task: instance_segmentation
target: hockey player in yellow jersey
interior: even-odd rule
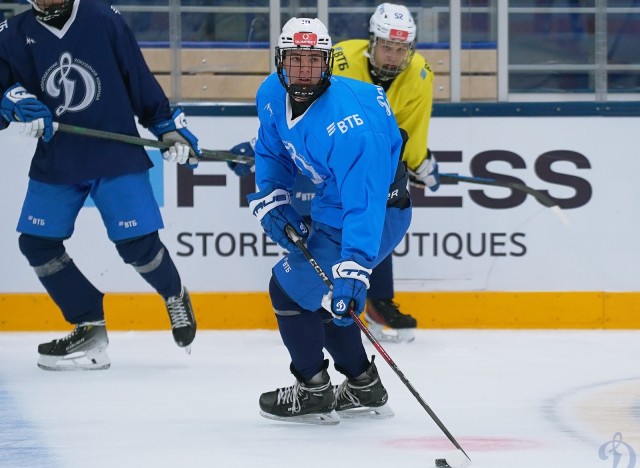
[[[409,137],[405,149],[403,158],[409,169],[432,191],[438,190],[439,178],[437,162],[428,150],[428,133],[432,107],[434,75],[428,63],[421,55],[415,53],[416,35],[416,25],[410,12],[405,6],[387,3],[378,6],[370,20],[370,40],[362,39],[346,40],[335,45],[333,74],[379,85],[386,91],[388,101],[396,117],[399,126],[407,132]],[[394,300],[392,254],[375,268],[370,280],[365,316],[372,332],[380,340],[405,342],[412,341],[417,323],[414,317],[401,313]]]

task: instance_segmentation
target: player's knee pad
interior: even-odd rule
[[[138,273],[147,273],[156,269],[161,263],[166,252],[166,250],[160,239],[157,231],[145,236],[116,243],[116,247],[121,257],[126,264],[131,264]]]
[[[306,311],[288,296],[282,289],[273,275],[272,276],[269,285],[269,293],[274,311],[279,317],[296,316]]]
[[[18,239],[20,252],[27,258],[30,265],[35,269],[36,273],[39,277],[49,276],[59,271],[67,265],[71,260],[67,253],[63,244],[63,239],[53,239],[34,236],[27,234],[21,234]]]

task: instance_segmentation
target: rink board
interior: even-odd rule
[[[396,298],[404,312],[413,315],[418,321],[418,328],[431,329],[461,328],[466,329],[640,329],[640,293],[562,292],[546,293],[462,292],[418,293],[398,292]],[[276,322],[267,293],[191,293],[199,329],[276,329]],[[0,299],[0,331],[30,331],[65,330],[69,328],[60,315],[55,305],[46,294],[1,294]],[[169,321],[161,298],[154,294],[134,294],[116,293],[105,295],[106,319],[111,330],[161,330],[169,328]]]
[[[412,191],[414,205],[412,225],[393,256],[396,297],[404,312],[414,315],[422,328],[640,328],[640,250],[636,247],[640,227],[639,198],[640,106],[592,105],[588,114],[582,105],[564,103],[544,112],[545,106],[517,105],[509,113],[489,114],[490,107],[478,105],[460,106],[459,115],[442,114],[456,107],[435,108],[430,128],[429,147],[438,158],[441,172],[487,176],[487,172],[527,184],[560,201],[571,224],[569,228],[533,198],[508,189],[461,183],[443,183],[436,193]],[[266,292],[272,268],[285,252],[268,239],[246,205],[246,194],[255,190],[252,181],[241,181],[221,162],[203,162],[194,172],[163,162],[157,150],[147,150],[155,163],[150,176],[166,225],[159,233],[192,295],[200,329],[274,329],[275,321]],[[0,133],[0,146],[11,149],[12,157],[2,160],[3,183],[0,189],[0,241],[5,268],[0,276],[0,331],[69,329],[18,248],[15,226],[22,204],[34,141],[20,136],[13,125]],[[107,236],[96,208],[90,204],[80,212],[73,237],[65,243],[69,255],[97,288],[106,293],[105,310],[110,329],[129,330],[166,329],[169,321],[161,300],[129,265],[125,265]],[[255,135],[258,123],[253,111],[218,106],[219,114],[196,106],[187,109],[190,127],[200,138],[201,148],[226,149]],[[141,128],[141,136],[152,136]],[[553,114],[564,107],[570,111]]]

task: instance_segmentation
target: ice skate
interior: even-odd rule
[[[336,409],[339,416],[346,419],[353,418],[368,418],[373,419],[394,417],[394,413],[387,403],[388,399],[388,395],[386,390],[382,384],[376,367],[374,363],[374,356],[372,356],[371,364],[364,374],[355,379],[347,379],[339,386],[335,387]]]
[[[108,344],[108,339],[104,320],[77,324],[72,332],[63,338],[38,345],[39,354],[38,367],[47,370],[57,371],[74,370],[92,370],[109,369],[110,361],[106,351]]]
[[[417,320],[410,315],[401,313],[397,305],[391,300],[382,299],[378,300],[368,299],[364,314],[369,329],[375,338],[379,341],[403,343],[408,343],[414,340],[415,336],[414,332],[417,325]]]
[[[274,391],[264,393],[259,397],[260,415],[268,419],[291,422],[325,425],[339,424],[340,420],[335,410],[335,404],[334,389],[331,383],[330,378],[326,370],[321,370],[308,384],[297,379],[293,386],[278,389]]]
[[[191,344],[195,338],[197,326],[189,294],[185,286],[180,295],[167,298],[165,302],[171,322],[173,336],[176,343],[179,347],[184,348],[188,355],[191,351]]]

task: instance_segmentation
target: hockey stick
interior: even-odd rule
[[[457,449],[461,451],[468,460],[471,461],[468,455],[441,421],[408,380],[378,341],[355,313],[352,308],[349,313],[353,320],[400,379],[407,388],[451,442]],[[287,235],[295,244],[300,250],[329,289],[332,290],[333,286],[332,282],[312,255],[302,241],[302,239],[291,225],[286,225],[285,230]]]
[[[163,149],[169,148],[172,144],[167,142],[111,132],[81,127],[55,122],[54,129],[61,132],[121,142],[139,146],[146,146],[154,148]],[[229,161],[241,163],[254,163],[254,158],[235,154],[228,151],[202,149],[202,159],[221,161]]]
[[[466,176],[452,173],[441,173],[439,178],[443,181],[454,182],[462,182],[493,186],[505,187],[523,192],[534,197],[540,203],[551,210],[560,220],[564,225],[569,226],[570,222],[566,214],[555,201],[540,191],[532,188],[524,184],[514,182],[502,181],[496,179]],[[410,184],[419,188],[425,189],[425,184],[413,174],[410,173]]]

